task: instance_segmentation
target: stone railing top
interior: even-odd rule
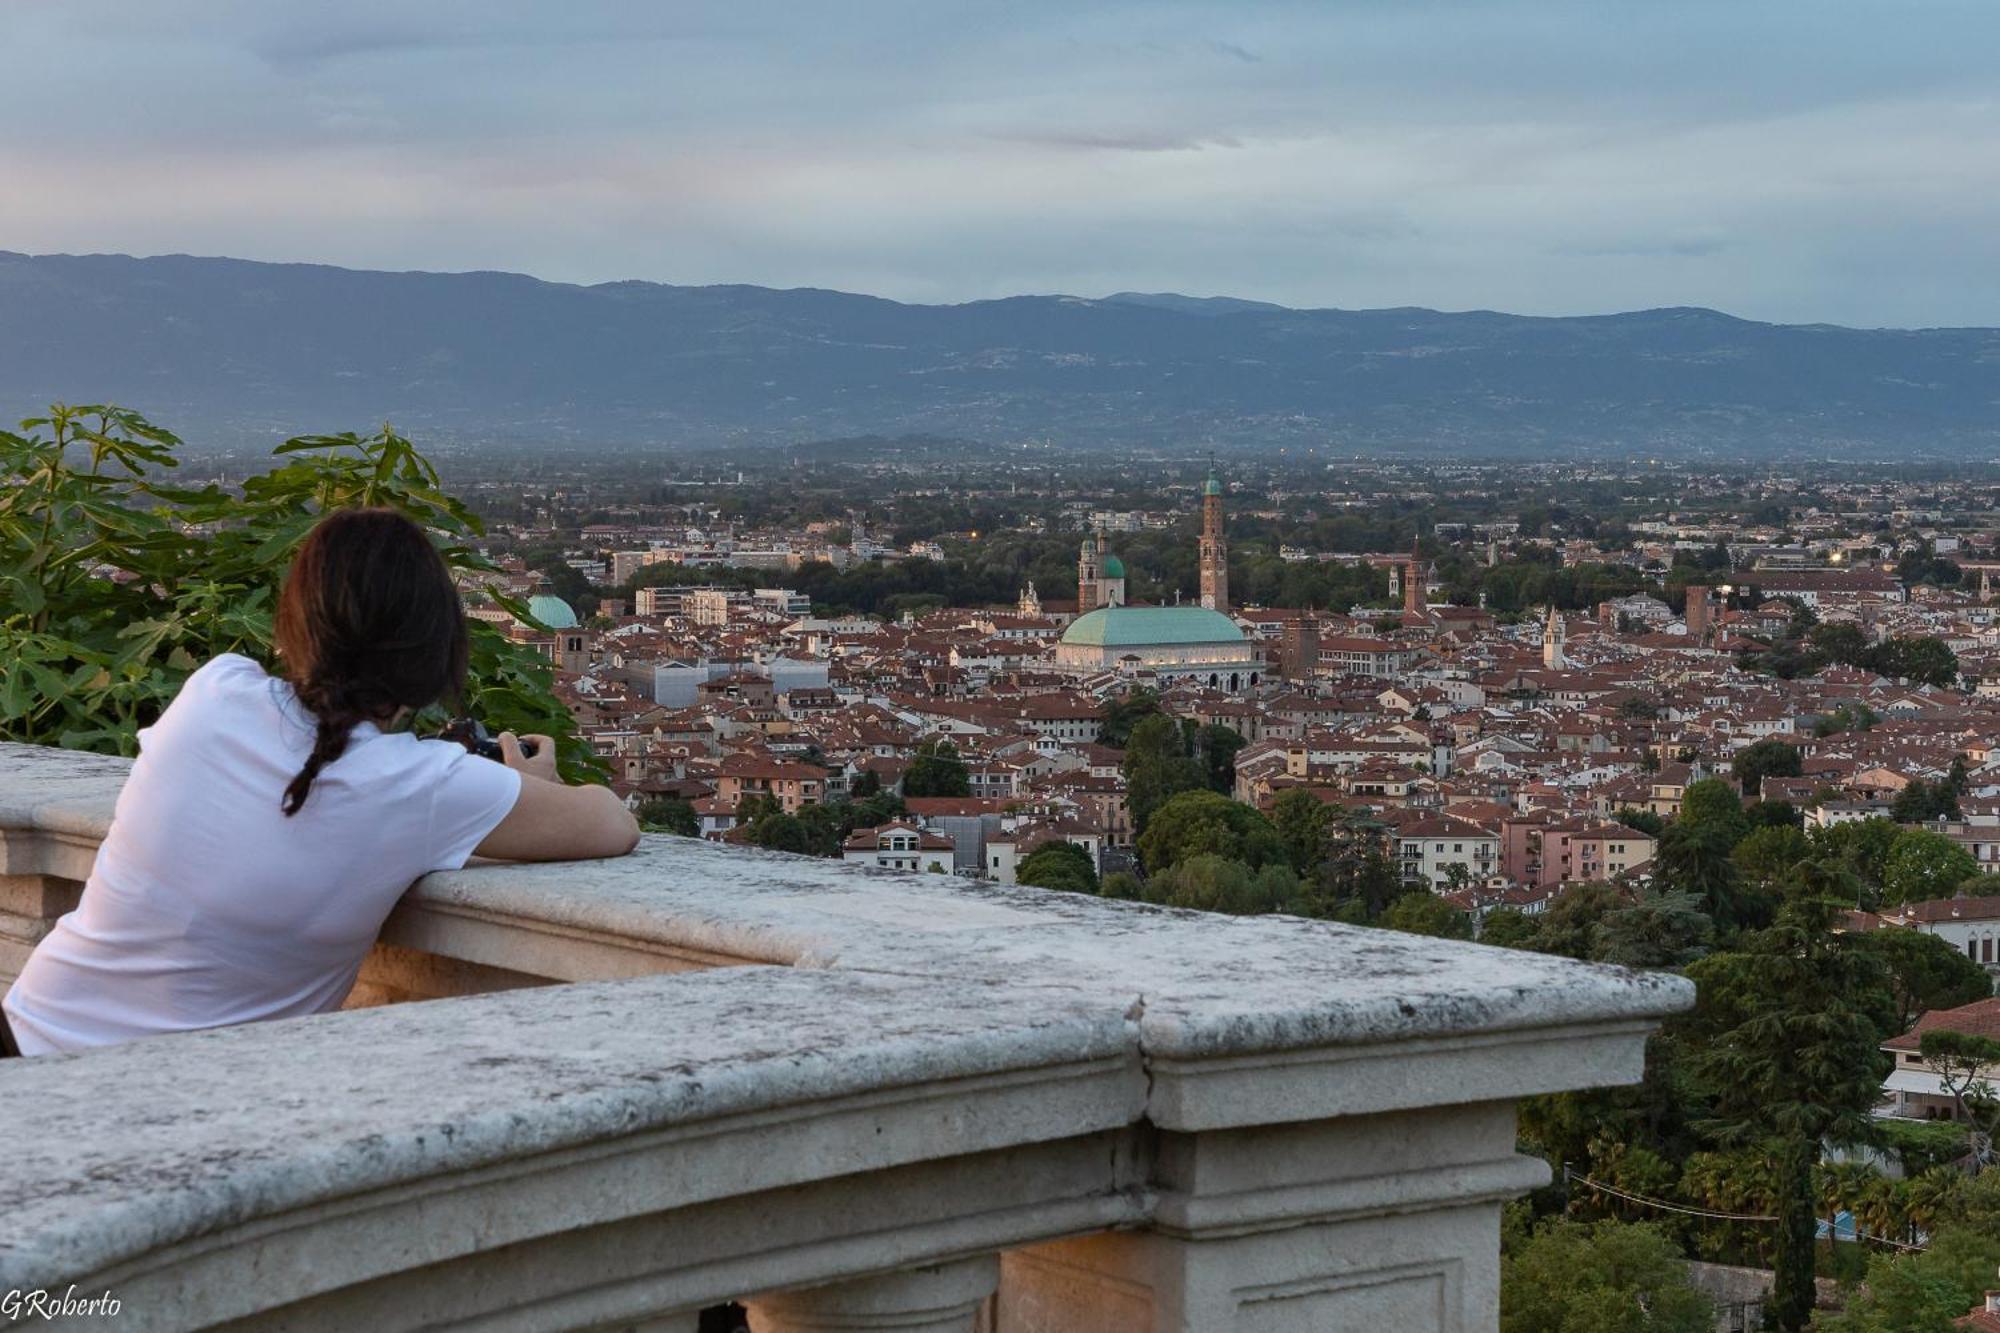
[[[929,1095],[1010,1072],[1039,1071],[1052,1081],[1095,1067],[1110,1074],[1109,1095],[1075,1108],[1047,1098],[1039,1124],[1006,1127],[1002,1142],[1062,1137],[1129,1123],[1144,1100],[1129,1022],[1070,994],[1031,986],[941,988],[916,978],[745,968],[528,990],[177,1035],[76,1056],[9,1061],[0,1067],[8,1140],[0,1156],[0,1291],[31,1288],[245,1221],[398,1184],[670,1129],[897,1089]],[[717,1173],[678,1181],[688,1204],[741,1185]],[[815,1162],[812,1173],[838,1173],[839,1162]]]
[[[884,872],[817,859],[654,835],[631,857],[589,863],[489,864],[425,878],[410,890],[411,904],[695,949],[788,966],[928,975],[960,981],[1026,978],[1084,988],[1138,1009],[1148,1050],[1167,1056],[1195,1057],[1615,1020],[1652,1020],[1687,1006],[1693,988],[1681,977],[1292,917],[1235,917],[939,876]],[[100,837],[107,828],[125,760],[0,744],[0,830],[29,828]]]
[[[479,866],[422,880],[399,910],[478,923],[491,940],[545,933],[629,939],[741,960],[750,965],[476,996],[169,1037],[108,1050],[0,1064],[10,1147],[0,1153],[0,1290],[88,1274],[299,1206],[696,1123],[817,1114],[846,1097],[949,1103],[953,1152],[1043,1142],[1142,1121],[1183,1132],[1495,1100],[1637,1078],[1642,1032],[1693,999],[1685,979],[1289,917],[1235,918],[934,876],[896,874],[651,836],[634,856],[608,862]],[[89,845],[108,828],[125,761],[0,744],[0,874],[87,874]],[[859,1164],[776,1152],[742,1188],[784,1185],[784,1169],[836,1173],[939,1153],[931,1139],[863,1138],[877,1156]],[[991,1100],[1034,1088],[1032,1103]]]

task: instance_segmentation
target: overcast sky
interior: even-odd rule
[[[1319,306],[1417,305],[1557,314],[1701,304],[1756,318],[1875,325],[2000,324],[2000,4],[1992,0],[1545,0],[1148,3],[798,0],[774,4],[327,0],[0,0],[0,250],[217,254],[383,268],[508,269],[578,283],[628,278],[842,288],[916,301],[955,301],[1027,292],[1183,291]]]

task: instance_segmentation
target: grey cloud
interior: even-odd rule
[[[482,0],[176,0],[0,0],[0,35],[19,69],[90,69],[93,96],[56,100],[34,79],[0,85],[0,178],[35,183],[0,195],[0,244],[12,249],[218,252],[396,268],[509,267],[576,282],[627,278],[857,287],[907,299],[952,300],[1022,291],[1186,290],[1310,305],[1483,306],[1546,313],[1702,303],[1762,318],[1878,323],[2000,323],[2000,110],[1991,93],[1990,51],[2000,47],[2000,7],[1985,1],[1676,0],[1029,0],[944,6],[881,0],[806,7],[793,0]],[[76,208],[115,181],[117,208]]]

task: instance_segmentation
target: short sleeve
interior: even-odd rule
[[[206,662],[183,681],[174,698],[153,723],[136,731],[136,740],[142,753],[156,736],[170,734],[177,729],[204,731],[214,728],[213,714],[224,694],[242,689],[248,681],[268,685],[269,678],[259,664],[240,654],[224,653]]]
[[[433,785],[430,828],[431,870],[455,870],[463,867],[481,841],[510,813],[519,797],[521,774],[501,763],[471,754],[456,745],[443,742],[424,742],[444,752],[441,771]]]

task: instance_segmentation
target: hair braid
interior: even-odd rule
[[[299,700],[313,713],[316,720],[315,743],[303,767],[286,788],[282,808],[285,816],[295,815],[305,802],[312,784],[324,766],[337,760],[345,751],[353,729],[363,716],[348,693],[338,687],[315,682],[298,691]]]
[[[313,744],[302,768],[286,787],[280,807],[288,817],[303,807],[319,774],[348,750],[354,728],[364,721],[384,723],[403,709],[418,709],[458,694],[465,677],[468,643],[460,597],[447,564],[426,532],[409,518],[391,509],[346,509],[325,514],[298,547],[279,597],[273,621],[273,638],[295,698],[316,722]]]

